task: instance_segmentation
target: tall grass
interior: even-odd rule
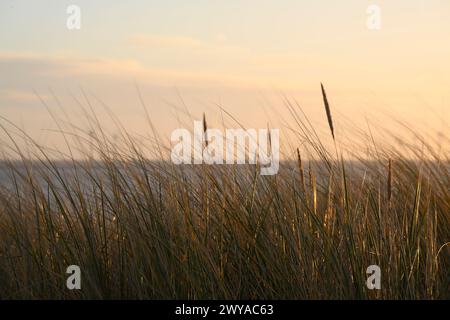
[[[158,161],[146,159],[145,148],[165,149],[163,145],[140,145],[121,127],[120,144],[105,133],[93,115],[90,133],[60,131],[67,140],[74,139],[79,147],[94,153],[98,159],[78,160],[70,154],[61,156],[64,160],[54,160],[53,152],[40,146],[24,132],[4,119],[1,126],[11,141],[8,153],[1,165],[5,176],[0,193],[0,298],[62,299],[83,298],[144,298],[235,299],[245,298],[304,299],[448,299],[450,272],[450,160],[448,152],[439,154],[431,152],[425,156],[413,147],[409,151],[417,154],[417,160],[406,159],[398,149],[378,147],[375,157],[348,160],[332,157],[296,104],[288,101],[286,105],[297,123],[296,131],[305,144],[296,146],[297,161],[284,161],[277,176],[260,176],[258,166],[176,166],[162,158]],[[82,290],[66,289],[66,267],[73,264],[81,266]],[[382,269],[381,290],[368,290],[366,268],[374,263]],[[322,86],[326,112],[333,138],[335,134],[329,104]],[[18,147],[17,139],[25,139],[31,147],[26,152]],[[205,115],[202,124],[207,128]]]

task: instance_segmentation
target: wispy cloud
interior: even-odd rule
[[[141,34],[136,34],[129,37],[127,41],[130,46],[135,48],[157,50],[171,51],[175,53],[182,52],[189,55],[206,56],[218,58],[223,58],[227,57],[234,61],[239,60],[249,62],[256,58],[261,57],[262,53],[256,54],[248,48],[233,44],[226,41],[226,38],[223,34],[219,35],[213,39],[207,41],[192,37],[187,36],[173,35]]]
[[[4,102],[17,103],[33,103],[38,102],[38,96],[32,92],[31,91],[14,89],[1,89],[0,92],[0,101]]]
[[[138,34],[130,37],[128,41],[130,45],[139,47],[156,48],[174,48],[178,49],[182,48],[187,49],[203,49],[208,46],[205,42],[200,41],[200,40],[185,36],[168,36],[145,34]]]
[[[219,72],[198,67],[185,69],[169,68],[145,64],[137,60],[129,59],[95,58],[86,58],[78,56],[65,56],[59,55],[49,56],[24,53],[0,53],[0,79],[9,79],[9,84],[24,85],[50,83],[76,82],[81,83],[86,80],[92,79],[113,81],[113,79],[130,80],[136,80],[146,83],[165,86],[226,86],[249,87],[259,86],[269,83],[265,78],[257,74],[251,74],[227,72]],[[179,41],[178,45],[189,47],[189,41]],[[177,41],[173,40],[171,46]]]

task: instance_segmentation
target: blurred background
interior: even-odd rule
[[[395,121],[400,120],[419,132],[436,137],[450,135],[450,2],[445,0],[347,1],[320,0],[314,1],[284,0],[280,1],[254,0],[143,1],[133,0],[127,1],[47,0],[43,1],[1,0],[0,5],[0,115],[14,122],[38,142],[56,148],[64,148],[64,142],[50,113],[58,119],[68,119],[82,127],[86,123],[80,105],[94,110],[113,136],[116,129],[105,110],[105,104],[130,132],[145,135],[149,129],[139,96],[139,92],[161,137],[168,140],[173,129],[191,124],[187,111],[198,120],[205,111],[210,127],[220,127],[223,115],[220,108],[225,109],[247,127],[264,128],[268,125],[282,129],[285,139],[293,120],[283,101],[285,97],[297,100],[317,130],[327,140],[329,135],[320,92],[320,81],[325,84],[335,119],[338,140],[350,134],[352,126],[367,128],[367,124],[391,128],[397,136],[407,135]],[[70,29],[67,24],[74,14],[66,9],[73,4],[79,8],[80,28]],[[376,18],[380,28],[370,28],[367,23]],[[375,5],[379,10],[376,17],[368,8]]]

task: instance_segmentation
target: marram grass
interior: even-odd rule
[[[450,299],[449,281],[450,277],[450,160],[448,151],[409,161],[393,148],[379,148],[372,159],[335,160],[317,138],[300,115],[298,124],[307,144],[294,148],[297,160],[281,162],[280,172],[274,176],[260,176],[257,166],[177,166],[167,161],[146,160],[142,146],[138,145],[123,131],[121,139],[127,143],[119,145],[99,128],[90,132],[84,141],[80,133],[70,136],[96,154],[99,159],[80,161],[66,154],[64,161],[54,161],[46,149],[36,144],[27,153],[14,144],[16,137],[10,134],[12,140],[10,152],[17,160],[4,160],[1,164],[2,180],[0,192],[0,299],[65,299],[85,298],[106,299],[441,299]],[[66,289],[66,267],[77,264],[81,268],[82,290]],[[366,285],[366,267],[376,264],[382,269],[381,290],[369,290]],[[328,121],[333,137],[335,132],[325,91],[322,87]],[[33,146],[33,140],[21,131],[21,136]],[[291,104],[290,110],[295,118],[299,111]],[[1,127],[9,132],[5,123]]]

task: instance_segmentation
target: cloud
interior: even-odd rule
[[[128,41],[132,46],[152,48],[172,48],[203,49],[207,47],[206,43],[194,38],[182,36],[166,36],[143,34],[138,34],[130,37]]]
[[[36,95],[31,92],[22,90],[10,89],[2,89],[4,90],[0,90],[0,101],[8,101],[22,103],[35,102],[39,99]]]
[[[138,34],[129,36],[128,43],[131,47],[135,47],[143,49],[162,50],[177,52],[181,51],[187,54],[192,54],[206,56],[212,56],[218,58],[222,58],[227,57],[235,60],[238,58],[248,62],[262,54],[255,55],[250,49],[232,44],[228,43],[225,35],[222,34],[215,37],[215,39],[210,41],[204,41],[199,39],[186,36],[169,35]]]
[[[86,75],[90,74],[94,75],[97,74],[108,75],[135,72],[140,70],[139,64],[133,60],[125,60],[94,58],[87,58],[72,56],[53,56],[35,55],[27,53],[15,53],[4,54],[0,53],[0,70],[4,76],[9,74],[22,73],[26,73],[30,75],[47,76],[70,76],[82,74]]]
[[[184,69],[170,68],[158,66],[146,65],[136,60],[128,59],[87,58],[76,56],[53,56],[37,55],[26,53],[0,53],[0,89],[7,87],[23,87],[32,88],[36,86],[73,83],[81,85],[87,81],[104,81],[109,82],[117,80],[134,81],[163,86],[200,86],[205,87],[218,86],[253,87],[264,84],[264,78],[254,74],[236,73],[229,70],[208,70],[207,68],[195,67]],[[176,42],[186,47],[195,46],[194,42],[182,41]],[[165,41],[174,46],[176,41],[172,41]]]

